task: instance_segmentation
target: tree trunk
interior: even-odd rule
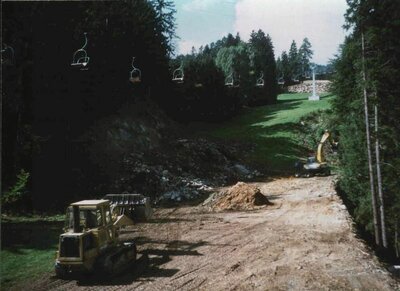
[[[384,248],[387,248],[387,239],[386,235],[385,218],[384,203],[382,187],[382,182],[380,164],[380,156],[379,141],[378,130],[379,132],[378,125],[378,109],[376,104],[374,108],[375,112],[375,133],[376,135],[375,140],[375,144],[376,166],[376,172],[377,176],[378,192],[379,204],[380,216],[381,228],[382,244]]]
[[[374,182],[374,174],[373,170],[371,149],[370,138],[369,123],[368,102],[366,86],[365,60],[364,33],[361,34],[362,40],[362,71],[363,87],[364,107],[365,119],[366,133],[367,147],[368,161],[370,184],[371,200],[372,204],[373,216],[374,231],[375,237],[375,244],[380,245],[379,227],[378,220],[378,213],[377,209],[376,196]]]
[[[399,258],[400,256],[399,246],[398,239],[398,222],[396,222],[395,231],[395,245],[396,257]]]

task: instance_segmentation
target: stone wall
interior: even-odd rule
[[[305,82],[299,84],[293,85],[288,87],[288,92],[293,93],[312,93],[312,81],[303,81]],[[331,82],[327,80],[317,80],[316,83],[316,90],[317,94],[319,93],[323,93],[330,92],[330,88]]]

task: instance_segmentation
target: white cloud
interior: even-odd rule
[[[190,2],[186,3],[182,6],[182,9],[189,12],[196,10],[204,10],[214,6],[212,5],[218,3],[218,0],[191,0]]]
[[[314,52],[314,61],[318,63],[326,63],[337,51],[339,45],[343,42],[345,34],[342,28],[344,21],[344,14],[347,6],[345,0],[240,0],[235,6],[236,17],[234,27],[234,31],[239,31],[243,39],[248,39],[251,31],[261,29],[266,33],[270,34],[275,48],[275,55],[279,56],[283,50],[289,50],[292,40],[295,40],[299,48],[304,37],[308,37],[312,45]]]

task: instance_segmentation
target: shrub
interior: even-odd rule
[[[29,172],[25,172],[23,168],[17,176],[16,184],[7,191],[2,195],[1,200],[2,206],[4,211],[15,211],[21,209],[21,202],[27,198],[28,193],[27,188],[27,184],[30,176]]]

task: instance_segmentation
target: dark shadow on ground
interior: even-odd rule
[[[280,199],[282,196],[282,194],[277,194],[279,195],[266,195],[266,196],[270,202],[271,201],[272,201]]]
[[[178,240],[170,241],[159,241],[143,237],[137,238],[138,244],[165,244],[164,248],[157,249],[155,248],[147,248],[139,253],[139,257],[137,261],[129,266],[125,271],[112,277],[104,278],[94,275],[86,277],[77,278],[77,284],[83,286],[105,286],[130,285],[134,282],[146,282],[156,280],[151,278],[172,277],[181,270],[177,269],[170,269],[162,268],[163,265],[171,260],[171,257],[178,256],[199,256],[203,255],[195,249],[208,243],[204,241],[192,242]]]
[[[2,222],[1,227],[1,232],[2,248],[19,254],[23,253],[21,248],[42,250],[55,249],[60,233],[62,232],[63,222],[53,221],[37,221],[33,222],[5,222],[7,223]]]
[[[196,206],[204,202],[209,196],[209,195],[213,193],[213,191],[210,191],[210,193],[205,193],[201,194],[197,197],[195,199],[179,201],[165,200],[160,203],[157,207],[168,208],[175,208],[185,206]],[[169,221],[165,221],[166,224]]]
[[[366,231],[364,227],[359,224],[354,223],[355,229],[355,234],[358,239],[362,241],[369,248],[371,252],[373,252],[384,265],[400,265],[400,258],[397,257],[394,250],[386,249],[382,247],[381,248],[377,247],[373,247],[375,244],[375,238],[371,232]],[[336,192],[342,200],[355,222],[355,215],[356,205],[351,201],[343,190],[337,183],[335,187]],[[393,277],[399,281],[400,277],[397,278],[395,276]]]

